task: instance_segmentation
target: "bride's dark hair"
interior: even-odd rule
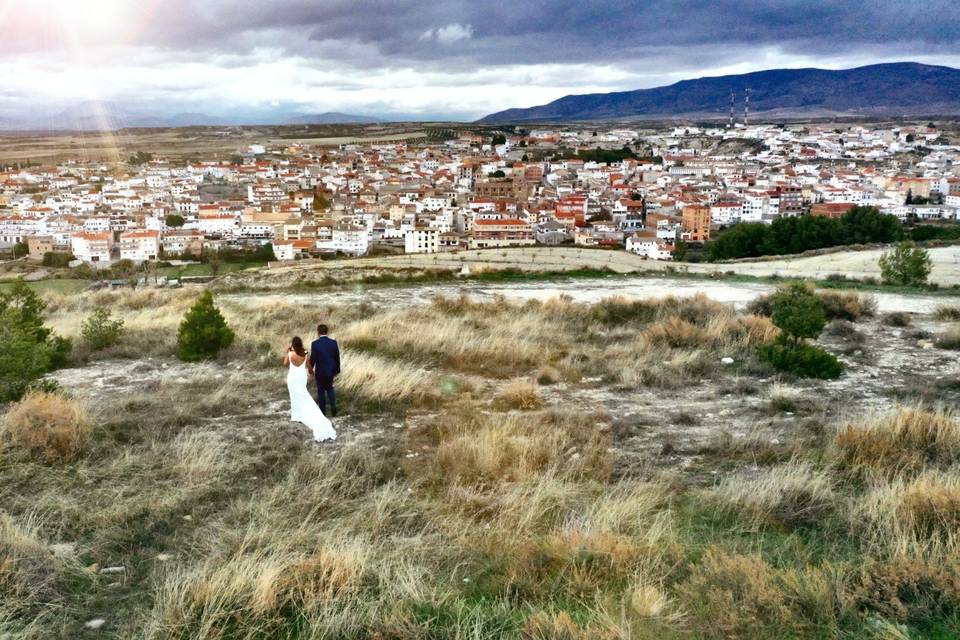
[[[305,351],[302,340],[299,336],[294,336],[292,340],[292,345],[293,349],[297,354],[298,356],[303,357],[305,356]]]

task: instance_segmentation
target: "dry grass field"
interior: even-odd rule
[[[833,322],[819,342],[848,367],[838,381],[805,381],[776,376],[752,355],[779,331],[764,317],[745,315],[704,296],[580,304],[564,298],[523,303],[447,297],[411,306],[352,304],[319,307],[290,301],[250,304],[257,294],[220,295],[218,303],[238,339],[217,361],[190,365],[175,360],[177,326],[198,289],[51,295],[46,321],[59,332],[75,338],[92,309],[105,305],[126,323],[121,343],[97,353],[77,345],[72,367],[56,373],[63,396],[35,395],[0,412],[0,639],[93,638],[204,639],[411,638],[621,640],[643,638],[952,638],[960,634],[960,429],[954,412],[960,399],[956,356],[931,344],[960,317],[953,308],[890,322],[853,295],[833,301],[853,319]],[[293,334],[308,337],[319,319],[329,323],[344,352],[336,443],[314,444],[303,426],[289,422],[281,354]]]

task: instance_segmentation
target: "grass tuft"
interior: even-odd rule
[[[511,382],[504,386],[496,397],[495,402],[499,409],[509,410],[513,409],[527,411],[539,409],[543,407],[544,403],[536,385],[529,382],[520,380]]]

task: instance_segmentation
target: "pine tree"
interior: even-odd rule
[[[188,311],[178,330],[179,359],[186,361],[197,361],[216,358],[220,351],[229,347],[235,339],[235,334],[227,325],[225,320],[219,309],[215,306],[211,292],[207,290]]]

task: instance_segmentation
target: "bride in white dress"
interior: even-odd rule
[[[288,368],[287,383],[290,398],[291,412],[291,420],[303,423],[313,432],[313,436],[316,441],[334,440],[337,434],[330,421],[322,412],[307,389],[308,377],[312,372],[313,367],[309,356],[304,349],[301,337],[293,337],[292,343],[284,357],[284,366]]]

